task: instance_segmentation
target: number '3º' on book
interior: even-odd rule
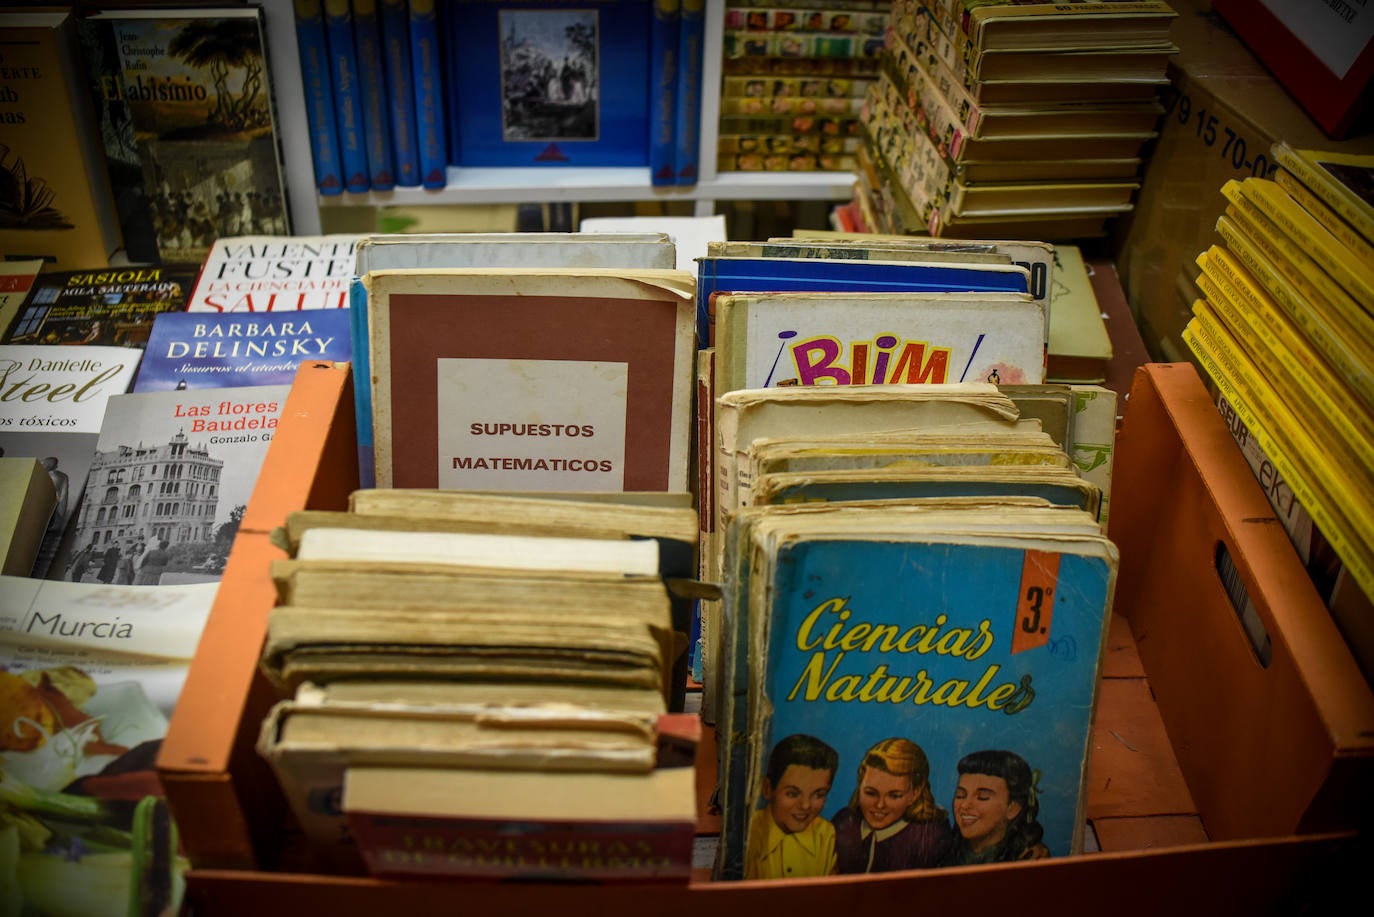
[[[1115,580],[1118,553],[1087,515],[1068,510],[989,504],[942,508],[749,508],[732,522],[738,541],[726,582],[737,652],[748,661],[743,692],[735,688],[729,733],[746,744],[725,755],[727,796],[745,811],[725,811],[719,867],[721,878],[767,878],[979,863],[1066,855],[1081,851],[1086,768],[1098,677]],[[878,801],[884,787],[900,790],[901,799]]]

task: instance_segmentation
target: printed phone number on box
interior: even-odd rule
[[[1215,149],[1220,157],[1238,171],[1245,171],[1256,177],[1269,178],[1277,171],[1277,164],[1267,159],[1268,142],[1252,141],[1213,111],[1195,104],[1190,94],[1168,86],[1160,96],[1165,108],[1164,118],[1175,120],[1185,128],[1191,126],[1195,135],[1205,146]]]

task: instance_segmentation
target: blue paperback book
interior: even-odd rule
[[[649,127],[650,131],[649,150],[650,182],[654,185],[671,185],[676,183],[675,153],[676,135],[675,128],[681,10],[680,0],[653,0],[654,17],[651,41],[651,76],[655,80],[650,105]]]
[[[652,0],[540,0],[526,4],[501,4],[478,0],[458,0],[445,8],[450,70],[458,121],[457,166],[522,167],[562,166],[641,167],[648,166],[651,54]]]
[[[443,60],[441,48],[439,15],[434,0],[409,0],[411,68],[418,150],[422,186],[429,189],[440,189],[446,187],[449,158],[444,91]]]
[[[354,192],[364,192],[370,189],[370,182],[364,128],[363,101],[358,75],[358,65],[349,0],[324,0],[326,38],[328,45],[330,69],[345,188]]]
[[[307,120],[311,141],[311,151],[317,189],[321,195],[339,195],[344,188],[330,72],[329,55],[320,0],[294,0],[296,33],[300,59],[302,86],[305,95]]]
[[[732,622],[734,672],[746,682],[729,716],[720,878],[776,878],[964,865],[1064,856],[1081,852],[1087,762],[1099,673],[1115,581],[1118,551],[1085,515],[1055,508],[1027,512],[1071,515],[1060,522],[1006,524],[1002,507],[985,505],[954,510],[911,509],[894,522],[891,507],[786,514],[756,510],[745,530],[732,523],[740,559],[726,600],[741,609]]]
[[[834,259],[727,257],[707,257],[698,259],[697,296],[697,324],[698,346],[704,347],[714,343],[714,319],[711,300],[712,293],[831,291],[846,292],[911,291],[950,292],[1029,292],[1028,271],[1014,265],[988,264],[959,265]]]
[[[695,185],[698,179],[700,158],[700,128],[705,30],[705,0],[682,0],[679,36],[678,75],[675,98],[674,161],[676,172],[675,183],[681,185]]]
[[[369,168],[369,177],[372,190],[390,190],[396,186],[391,136],[392,132],[386,85],[385,66],[377,0],[352,0],[352,7],[360,93],[362,105],[365,147]]]
[[[132,392],[290,384],[302,362],[320,360],[345,362],[350,359],[351,345],[348,309],[314,309],[289,312],[254,313],[238,312],[168,312],[156,316]]]

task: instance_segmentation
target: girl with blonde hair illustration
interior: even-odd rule
[[[858,767],[856,788],[847,806],[835,815],[837,871],[841,873],[871,873],[936,866],[946,855],[953,836],[945,811],[936,805],[929,783],[930,762],[919,744],[904,738],[887,738],[868,749]]]

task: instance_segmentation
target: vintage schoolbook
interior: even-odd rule
[[[54,564],[54,579],[154,586],[160,582],[218,581],[282,412],[290,385],[265,385],[223,389],[153,391],[112,396],[107,402],[83,487],[88,496],[68,524],[67,543]]]
[[[692,277],[686,271],[583,269],[431,269],[374,271],[365,276],[373,385],[372,411],[376,486],[492,490],[687,490],[693,381]]]
[[[51,8],[7,11],[0,15],[0,51],[5,61],[4,153],[0,156],[0,171],[5,177],[5,216],[0,228],[0,250],[7,259],[39,259],[59,269],[105,266],[121,245],[122,237],[84,71],[72,11]]]
[[[716,392],[784,386],[970,382],[1043,383],[1046,358],[1046,318],[1043,307],[1027,293],[844,293],[800,293],[718,294],[716,301]]]
[[[648,165],[650,94],[652,11],[649,3],[624,4],[606,0],[548,0],[515,8],[473,0],[459,0],[444,9],[447,72],[452,85],[465,87],[456,104],[457,136],[454,161],[459,166],[549,167],[572,166],[644,167]]]
[[[263,722],[257,749],[273,768],[295,816],[319,856],[331,863],[357,865],[357,855],[341,810],[317,802],[341,794],[345,771],[352,765],[513,768],[540,771],[551,779],[569,771],[646,772],[655,764],[654,721],[665,711],[661,693],[653,689],[583,684],[571,685],[444,681],[355,679],[322,685],[303,683],[291,698],[277,703]]]
[[[156,315],[171,311],[183,311],[196,281],[196,268],[188,266],[137,265],[86,270],[42,272],[34,281],[8,329],[0,329],[0,340],[12,344],[118,345],[129,347],[145,347]]]
[[[349,290],[354,274],[356,245],[363,236],[359,234],[338,233],[312,236],[258,235],[221,236],[215,239],[206,256],[185,310],[189,312],[277,312],[322,309],[348,309]]]
[[[746,658],[742,706],[732,711],[732,733],[744,747],[723,755],[728,798],[716,871],[722,878],[776,878],[870,870],[880,847],[884,870],[1065,856],[1081,851],[1090,732],[1117,564],[1117,551],[1091,520],[1062,509],[986,506],[919,513],[849,506],[829,512],[756,511],[739,537],[740,572],[726,591],[737,610],[735,652]],[[865,803],[864,794],[881,776],[869,762],[875,755],[904,778],[913,802],[895,819]],[[796,807],[784,801],[800,788],[812,803]],[[994,814],[978,808],[991,798],[1003,802]]]
[[[291,233],[272,75],[266,45],[266,17],[260,6],[224,5],[150,8],[103,9],[91,12],[80,21],[105,149],[126,249],[132,262],[201,264],[218,236]]]
[[[384,269],[482,267],[537,268],[574,267],[674,268],[678,264],[675,243],[665,232],[572,233],[568,232],[373,234],[360,239],[355,251],[355,273],[349,293],[354,378],[364,384],[354,384],[359,446],[360,482],[366,487],[374,483],[374,433],[372,423],[372,375],[370,357],[367,291],[362,278],[372,271]]]
[[[31,575],[38,577],[47,575],[62,546],[67,527],[81,500],[109,398],[129,391],[142,353],[136,348],[88,345],[83,347],[0,344],[0,420],[0,448],[5,456],[37,458],[53,481],[57,499]]]

